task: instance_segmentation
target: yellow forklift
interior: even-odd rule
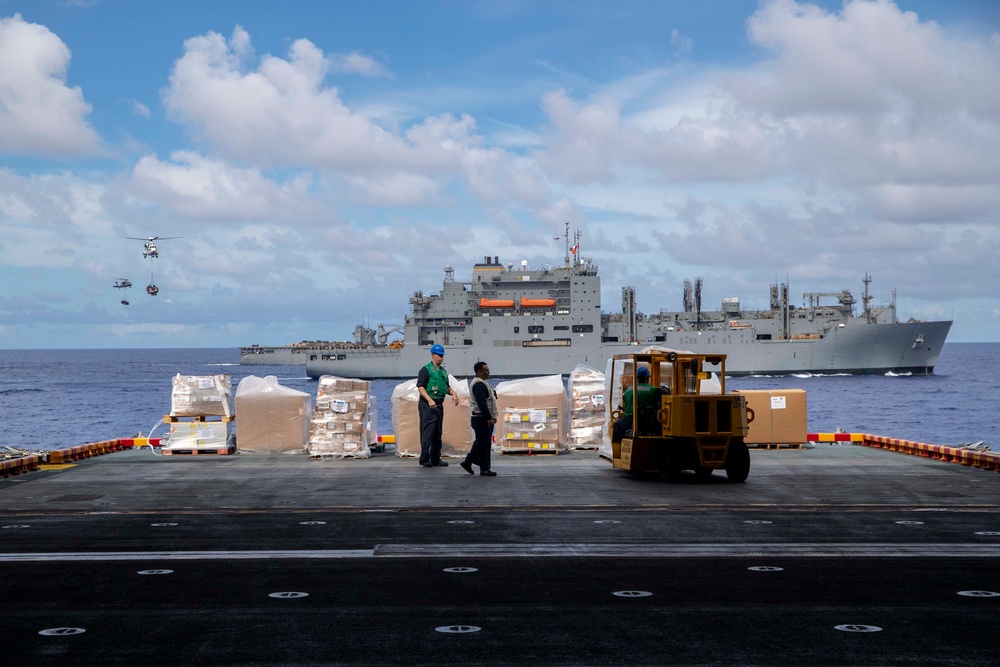
[[[730,482],[745,482],[750,471],[750,454],[744,440],[754,416],[742,395],[725,393],[725,355],[694,354],[664,351],[649,353],[621,354],[613,356],[611,372],[611,392],[607,404],[609,412],[608,429],[612,444],[613,466],[634,475],[654,469],[666,481],[676,480],[683,470],[693,470],[696,476],[706,478],[715,470],[724,470]],[[613,408],[617,396],[621,396],[619,407]]]

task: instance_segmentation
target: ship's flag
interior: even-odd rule
[[[574,245],[571,249],[571,253],[575,255],[577,253],[579,245]]]

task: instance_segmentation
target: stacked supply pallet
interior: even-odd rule
[[[162,450],[163,455],[232,454],[237,450],[231,441],[231,427],[234,417],[231,407],[231,377],[227,374],[204,376],[187,376],[179,374],[173,378],[170,414],[164,417],[164,423],[170,425],[170,438]]]
[[[605,398],[605,373],[580,364],[569,375],[568,390],[570,409],[570,423],[567,443],[569,449],[597,449],[601,443],[603,432],[607,421]]]
[[[367,458],[371,456],[371,434],[375,432],[371,421],[374,410],[374,400],[370,393],[370,385],[368,381],[330,376],[322,376],[319,381],[313,414],[310,423],[308,450],[309,458]]]
[[[496,447],[502,454],[527,453],[545,453],[558,454],[559,449],[564,448],[566,440],[565,418],[567,413],[567,400],[561,376],[555,375],[502,382],[496,386],[500,425]]]
[[[409,379],[396,386],[391,394],[391,415],[397,457],[419,457],[421,451],[420,430],[419,403],[422,399],[416,385],[416,379]],[[471,411],[468,380],[458,380],[449,374],[449,385],[460,399],[458,405],[454,405],[451,397],[446,398],[443,408],[442,443],[441,457],[463,457],[469,452],[473,438],[470,419]]]

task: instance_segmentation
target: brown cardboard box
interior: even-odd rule
[[[366,458],[371,457],[369,427],[369,413],[371,406],[368,381],[330,376],[322,376],[319,380],[314,410],[309,429],[308,454],[312,457],[352,458]]]
[[[308,441],[309,425],[312,413],[312,400],[309,394],[279,385],[275,376],[261,378],[252,375],[241,380],[237,388],[235,400],[237,419],[236,423],[238,448],[241,454],[275,455],[280,454],[305,454]]]
[[[442,457],[463,457],[470,451],[474,435],[471,426],[471,409],[468,382],[449,376],[450,385],[459,397],[459,404],[455,406],[450,396],[446,397],[444,404],[444,420],[442,430]],[[420,457],[420,438],[418,401],[421,399],[414,378],[397,385],[392,394],[392,421],[396,444],[396,455],[402,457]]]
[[[746,396],[747,406],[754,412],[754,421],[749,424],[749,432],[745,442],[749,445],[775,445],[782,444],[799,445],[807,443],[807,404],[806,391],[799,389],[779,389],[775,390],[742,390],[734,392]]]
[[[231,388],[231,376],[227,374],[204,376],[187,376],[178,374],[173,378],[171,398],[171,416],[186,416],[190,417],[209,416],[221,416],[228,417],[233,414],[230,408]]]

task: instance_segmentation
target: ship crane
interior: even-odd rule
[[[403,325],[397,325],[387,330],[381,323],[378,326],[378,344],[383,347],[387,344],[389,335],[403,329]]]

